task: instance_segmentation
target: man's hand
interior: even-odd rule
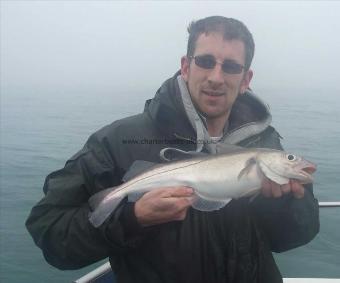
[[[265,178],[262,184],[262,194],[266,197],[271,197],[278,198],[282,196],[283,194],[287,194],[291,192],[295,198],[302,198],[304,195],[304,187],[298,182],[294,180],[290,180],[289,184],[280,185],[266,178]]]
[[[169,222],[172,221],[184,220],[188,208],[191,204],[190,198],[194,192],[191,188],[187,187],[167,187],[169,188],[164,188],[153,190],[143,195],[135,204],[134,208],[136,217],[139,224],[143,226],[147,226]]]

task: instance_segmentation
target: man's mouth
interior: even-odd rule
[[[224,92],[211,90],[202,90],[202,93],[206,95],[215,97],[224,95]]]

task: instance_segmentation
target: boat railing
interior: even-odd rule
[[[75,283],[113,283],[115,282],[113,273],[109,262],[107,262],[80,278],[72,282]]]

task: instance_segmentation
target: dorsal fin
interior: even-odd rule
[[[177,148],[173,148],[169,147],[170,148],[165,148],[160,151],[160,158],[163,160],[168,162],[173,161],[179,160],[192,158],[197,157],[207,156],[208,154],[203,152],[189,151],[185,151]]]
[[[126,182],[130,180],[136,176],[150,169],[158,164],[153,162],[141,160],[137,160],[135,161],[134,161],[128,170],[125,174],[122,179],[123,182]]]
[[[246,162],[245,166],[240,172],[238,176],[238,180],[240,180],[242,177],[247,176],[252,169],[256,164],[256,160],[253,156],[252,158],[248,159]]]

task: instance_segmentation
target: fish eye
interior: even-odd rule
[[[296,158],[294,155],[290,154],[287,156],[287,157],[289,161],[294,161]]]

